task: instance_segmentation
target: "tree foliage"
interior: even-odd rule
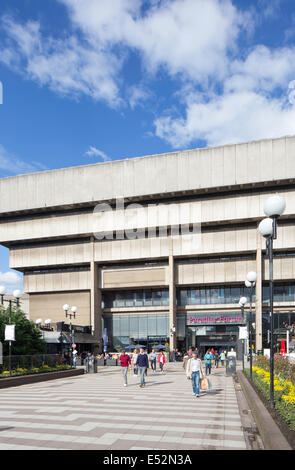
[[[13,341],[11,351],[12,355],[31,355],[43,353],[46,351],[46,344],[42,337],[42,334],[39,329],[35,327],[34,323],[28,320],[23,312],[18,308],[13,308],[11,316],[11,324],[15,324],[15,341]],[[8,341],[4,341],[5,335],[5,325],[9,324],[9,308],[8,308],[0,312],[0,340],[3,345],[3,356],[8,355]]]

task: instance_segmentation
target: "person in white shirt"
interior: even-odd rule
[[[133,376],[138,376],[138,366],[136,365],[138,354],[139,353],[138,349],[135,349],[133,354],[132,357]]]
[[[187,361],[186,372],[187,379],[191,379],[192,383],[193,393],[196,397],[200,397],[200,379],[205,377],[204,376],[204,372],[202,366],[201,360],[197,357],[197,353],[193,351],[192,356],[192,358],[191,358]]]

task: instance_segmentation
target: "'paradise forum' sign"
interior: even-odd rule
[[[240,314],[236,313],[221,313],[213,314],[207,313],[209,314],[187,314],[187,322],[190,326],[194,325],[215,324],[244,324],[245,322],[243,318]]]

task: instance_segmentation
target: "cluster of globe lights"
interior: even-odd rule
[[[13,291],[13,296],[17,299],[18,299],[22,296],[22,292],[19,290],[17,289]],[[0,286],[0,294],[1,296],[5,295],[7,291],[6,292],[6,287],[4,286]]]
[[[286,206],[285,199],[278,195],[274,195],[267,199],[264,204],[264,212],[268,217],[262,220],[259,225],[259,231],[261,235],[265,237],[269,237],[273,235],[273,228],[274,220],[284,213]]]

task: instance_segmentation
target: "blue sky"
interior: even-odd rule
[[[0,13],[0,80],[3,86],[3,102],[0,106],[0,177],[29,172],[185,149],[287,135],[295,133],[295,36],[295,0],[107,0],[21,0],[1,0]],[[7,249],[0,248],[0,283],[5,283],[12,288],[21,281],[9,274]]]

